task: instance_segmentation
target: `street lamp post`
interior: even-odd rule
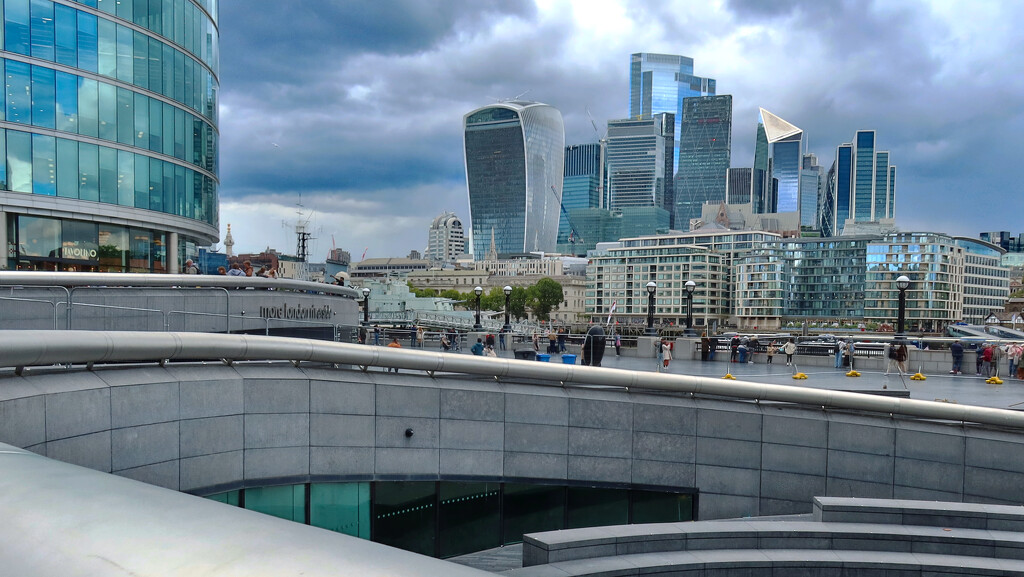
[[[910,284],[910,280],[906,275],[901,275],[896,280],[896,285],[899,291],[898,302],[898,315],[897,322],[896,339],[904,339],[905,308],[906,303],[905,294]]]
[[[653,326],[655,303],[655,296],[657,288],[657,284],[653,280],[647,283],[646,287],[648,294],[648,310],[646,335],[655,336],[658,334]]]
[[[506,286],[502,289],[505,295],[505,320],[504,324],[503,331],[507,333],[511,332],[512,328],[510,322],[510,297],[513,290],[511,286]]]
[[[482,330],[481,317],[481,296],[483,291],[482,287],[478,286],[474,288],[474,292],[476,296],[476,304],[475,319],[474,330],[478,331]]]
[[[364,311],[363,324],[368,326],[369,322],[368,318],[369,308],[369,297],[371,290],[367,287],[365,287],[361,290],[364,298]]]
[[[697,285],[693,280],[688,280],[684,285],[686,291],[687,303],[687,309],[686,332],[687,336],[693,336],[692,310],[693,294]]]

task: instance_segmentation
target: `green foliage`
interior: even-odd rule
[[[559,283],[546,277],[541,279],[533,286],[528,289],[528,305],[537,318],[546,321],[550,319],[550,314],[552,310],[557,310],[564,299],[563,289]]]
[[[527,301],[529,300],[528,289],[521,287],[513,287],[513,290],[511,294],[509,310],[511,315],[520,320],[526,319],[528,317],[527,312]]]
[[[1010,298],[1024,298],[1024,290],[1019,290],[1015,292],[1011,294],[1010,293]]]
[[[409,288],[411,293],[415,296],[419,298],[432,298],[438,296],[438,290],[429,288],[420,289],[414,286],[409,282],[406,283]]]
[[[442,298],[460,301],[464,300],[463,299],[463,295],[458,291],[454,289],[449,289],[440,293],[440,297]]]

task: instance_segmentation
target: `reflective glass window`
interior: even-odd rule
[[[111,21],[104,18],[100,18],[97,25],[98,47],[98,73],[112,78],[116,77],[117,63],[116,45],[117,41],[116,34],[116,25]]]
[[[150,179],[149,173],[150,163],[150,158],[137,154],[135,166],[135,191],[134,196],[136,208],[149,209]]]
[[[118,17],[129,21],[133,21],[133,13],[134,3],[130,0],[116,0],[116,14]]]
[[[173,83],[174,89],[173,98],[178,102],[185,103],[185,56],[181,51],[174,50],[173,69],[174,79]]]
[[[72,140],[64,139],[57,139],[56,143],[57,163],[57,178],[56,187],[58,196],[69,198],[78,198],[79,174],[78,175],[79,160],[78,143]]]
[[[173,0],[162,0],[162,6],[160,10],[162,34],[168,38],[173,38],[174,27],[173,26]]]
[[[163,89],[163,81],[161,60],[162,50],[162,43],[153,38],[149,38],[149,48],[148,52],[149,64],[149,73],[148,84],[151,91],[158,93],[162,93]]]
[[[117,204],[130,207],[135,205],[134,192],[135,180],[134,173],[135,155],[127,151],[117,150]]]
[[[118,0],[96,0],[96,5],[94,6],[102,11],[111,14],[115,14],[116,11],[115,4]]]
[[[185,176],[186,170],[183,166],[174,165],[174,203],[170,212],[181,216],[192,217],[188,210],[192,205],[186,204],[185,193]]]
[[[693,520],[693,499],[691,494],[677,494],[635,490],[631,492],[632,502],[632,523],[656,523],[686,521]]]
[[[128,229],[118,226],[100,224],[98,235],[99,246],[98,251],[100,272],[126,272],[129,264],[129,242]],[[238,505],[238,491],[220,494],[225,496],[233,493],[234,501],[230,504]],[[222,502],[231,502],[228,500],[213,499]]]
[[[163,201],[162,205],[158,210],[164,212],[173,214],[175,205],[174,174],[174,165],[166,162],[161,162],[162,168],[162,179]]]
[[[135,85],[144,89],[149,89],[148,59],[149,45],[149,38],[140,32],[134,30],[133,35],[133,80]]]
[[[163,113],[162,112],[163,120],[162,135],[163,139],[162,144],[162,152],[167,155],[174,155],[174,146],[175,126],[174,107],[166,103],[162,103]]]
[[[31,0],[31,53],[33,57],[49,61],[54,61],[54,3],[50,0]]]
[[[98,71],[97,21],[97,16],[79,10],[77,23],[78,29],[78,36],[77,40],[78,54],[78,68],[94,73]]]
[[[13,130],[6,130],[7,152],[6,157],[10,190],[28,193],[32,192],[32,181],[33,177],[32,168],[31,134]]]
[[[134,94],[134,117],[133,122],[134,126],[133,141],[134,145],[143,149],[148,148],[149,142],[149,105],[148,98],[141,94]]]
[[[99,149],[99,187],[100,201],[105,203],[116,204],[118,199],[117,172],[117,150],[102,146]]]
[[[161,59],[163,67],[162,72],[162,89],[161,93],[166,96],[172,97],[174,92],[174,49],[170,46],[166,44],[161,44]]]
[[[20,256],[27,256],[56,258],[60,254],[61,240],[61,220],[40,217],[18,216],[18,251]]]
[[[439,543],[440,557],[444,558],[497,547],[501,545],[500,529],[500,483],[466,483],[440,482],[438,515]]]
[[[174,156],[179,159],[186,160],[185,151],[185,139],[186,114],[182,109],[174,108]]]
[[[134,74],[134,42],[133,31],[128,27],[116,25],[116,37],[117,41],[116,52],[116,72],[118,80],[128,83],[132,83]],[[127,0],[121,0],[120,5],[128,4]]]
[[[29,0],[4,0],[4,30],[5,50],[12,52],[26,55],[30,54],[31,43],[30,30],[30,7]]]
[[[125,88],[117,87],[117,141],[122,144],[131,145],[135,143],[135,134],[134,97],[133,92]]]
[[[79,116],[78,125],[78,133],[85,136],[97,137],[99,132],[99,111],[98,82],[95,80],[78,77],[78,112]]]
[[[153,236],[150,230],[138,229],[129,229],[129,272],[142,273],[151,272],[152,268]]]
[[[149,104],[149,134],[150,136],[149,149],[154,152],[162,152],[163,141],[162,137],[163,131],[163,103],[155,99],[150,99]]]
[[[505,492],[503,506],[503,517],[504,521],[503,532],[505,544],[521,542],[523,533],[564,529],[565,512],[565,487],[536,485],[510,484],[505,484]]]
[[[144,27],[146,27],[148,23],[149,11],[149,0],[133,0],[133,20],[135,24]]]
[[[62,223],[62,243],[61,258],[82,261],[88,261],[95,264],[98,258],[98,224],[90,222],[65,220]]]
[[[98,146],[93,144],[83,142],[79,144],[79,198],[83,200],[99,201],[99,155]]]
[[[0,190],[10,190],[8,175],[7,162],[0,162]],[[0,128],[0,159],[7,159],[6,148],[6,130]],[[13,239],[13,236],[8,237]]]
[[[365,539],[370,539],[370,483],[315,483],[310,485],[310,525]]]
[[[78,132],[78,76],[58,71],[55,75],[55,101],[56,129],[67,132],[74,133]]]
[[[149,165],[149,177],[150,181],[149,188],[149,208],[152,210],[162,210],[163,202],[163,162],[154,158],[150,158]]]
[[[55,75],[53,69],[33,65],[31,73],[32,79],[32,125],[47,128],[55,128]]]
[[[433,555],[435,550],[435,506],[437,497],[434,482],[391,482],[376,484],[375,501],[373,505],[373,541],[426,555]]]
[[[54,137],[40,134],[32,134],[33,178],[32,190],[34,194],[56,196],[56,145]]]
[[[161,18],[162,4],[161,0],[149,0],[149,8],[148,12],[149,16],[149,20],[146,26],[148,29],[158,34],[162,34],[162,22]]]
[[[102,82],[98,83],[99,138],[106,140],[117,141],[117,88],[113,85]]]
[[[305,511],[306,489],[305,485],[280,486],[246,489],[244,496],[245,508],[251,510],[305,524]],[[132,256],[134,257],[134,243]]]
[[[5,66],[6,92],[6,120],[26,124],[31,124],[31,68],[28,64],[8,59]]]

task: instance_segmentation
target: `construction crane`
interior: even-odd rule
[[[570,234],[567,241],[571,244],[580,243],[584,242],[583,238],[580,236],[578,231],[573,224],[565,207],[558,195],[554,185],[550,185],[551,192],[559,202],[561,212],[570,228]]]

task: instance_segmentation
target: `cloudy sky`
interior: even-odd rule
[[[333,244],[359,257],[403,256],[426,245],[426,229],[435,216],[448,209],[469,220],[460,128],[463,113],[500,99],[519,95],[558,107],[564,118],[567,144],[597,141],[586,112],[588,108],[604,134],[603,120],[627,117],[629,55],[637,51],[682,54],[695,59],[695,74],[717,79],[718,93],[734,96],[732,167],[750,167],[759,106],[802,128],[821,163],[828,167],[838,144],[850,141],[857,129],[877,129],[877,143],[898,167],[896,222],[901,229],[939,231],[974,237],[987,230],[1024,231],[1024,188],[1019,177],[1024,141],[1024,3],[980,0],[971,2],[695,0],[303,0],[299,2],[221,2],[221,197],[221,235],[231,223],[236,253],[271,247],[294,254],[294,226],[300,201],[312,232],[311,258],[321,261]]]

